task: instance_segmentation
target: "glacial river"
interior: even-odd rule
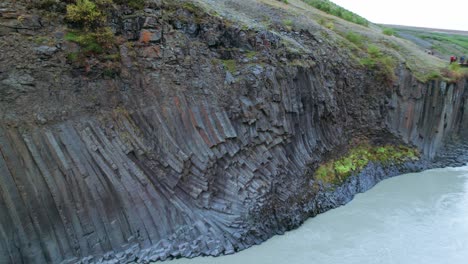
[[[262,244],[233,255],[214,258],[181,259],[166,263],[173,264],[342,264],[468,264],[468,167],[431,170],[420,173],[408,174],[383,181],[366,193],[357,195],[354,200],[345,206],[329,211],[307,221],[298,229],[281,236],[276,236]]]

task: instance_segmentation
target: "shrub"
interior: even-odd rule
[[[67,13],[66,18],[68,21],[88,30],[91,30],[96,28],[103,24],[106,20],[106,16],[98,7],[95,3],[88,0],[77,0],[76,4],[67,5]]]
[[[79,28],[69,32],[66,34],[65,39],[76,43],[81,47],[84,54],[94,53],[95,54],[101,54],[106,50],[112,48],[115,42],[114,35],[110,27],[106,27],[105,24],[107,19],[106,12],[113,4],[113,0],[77,0],[75,4],[71,4],[67,5],[67,9],[66,20],[72,23]]]
[[[346,39],[358,46],[362,46],[363,42],[363,36],[353,32],[348,32],[347,36],[346,34]]]
[[[390,36],[394,36],[396,33],[394,29],[388,28],[384,28],[382,32],[384,34]]]
[[[367,49],[368,54],[373,58],[378,58],[382,56],[382,54],[380,50],[377,46],[373,45],[369,45]]]
[[[325,27],[331,30],[334,30],[335,27],[333,22],[330,21],[325,23]]]

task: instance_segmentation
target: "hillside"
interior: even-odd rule
[[[213,256],[235,253],[299,226],[308,218],[349,202],[357,193],[366,191],[385,178],[433,167],[463,164],[466,146],[459,144],[468,138],[467,81],[461,70],[449,66],[446,60],[427,54],[423,48],[403,38],[384,34],[381,27],[327,2],[291,0],[135,0],[19,1],[8,0],[0,2],[0,213],[0,263],[146,263],[180,257]]]
[[[451,56],[467,56],[468,52],[468,31],[461,31],[440,29],[411,27],[392,25],[382,25],[385,27],[394,29],[396,35],[412,42],[424,49],[432,50],[436,56],[448,61]]]
[[[285,35],[289,31],[306,31],[318,33],[319,38],[333,45],[338,46],[343,53],[349,53],[355,59],[356,63],[372,69],[374,65],[372,56],[369,52],[369,48],[377,47],[382,54],[389,56],[386,63],[375,63],[381,68],[393,68],[397,65],[402,65],[411,70],[416,77],[422,82],[435,78],[445,77],[448,81],[461,74],[453,73],[454,69],[450,69],[447,60],[446,55],[453,51],[459,53],[463,50],[451,49],[445,50],[442,56],[429,56],[426,51],[427,47],[418,42],[410,41],[413,39],[384,34],[386,27],[372,24],[364,25],[347,21],[313,7],[314,3],[321,3],[327,1],[289,1],[285,2],[274,0],[263,0],[253,3],[241,0],[238,4],[231,1],[199,1],[207,9],[220,14],[224,18],[234,21],[242,26],[258,29],[270,29],[281,35]],[[450,44],[442,40],[438,42],[442,49],[447,49]],[[345,54],[339,53],[330,59],[338,59]],[[366,56],[371,62],[367,64]],[[363,20],[356,15],[358,21]],[[300,50],[300,44],[296,48]],[[461,39],[462,44],[465,39]]]

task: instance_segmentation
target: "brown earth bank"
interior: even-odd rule
[[[459,143],[466,135],[468,123],[465,108],[468,86],[466,79],[450,83],[436,80],[421,84],[402,63],[395,69],[396,79],[388,80],[356,63],[350,51],[328,40],[321,27],[298,31],[281,29],[261,30],[244,28],[213,14],[205,13],[176,1],[159,1],[153,0],[142,11],[121,10],[112,16],[112,28],[121,39],[118,45],[118,59],[109,72],[109,63],[91,55],[78,62],[70,60],[69,54],[80,48],[65,39],[67,28],[55,18],[48,18],[20,3],[0,3],[0,263],[119,263],[133,261],[144,263],[176,257],[229,254],[249,247],[298,226],[307,218],[348,202],[356,193],[365,191],[384,178],[436,166],[456,165],[465,162],[464,145]],[[356,142],[415,146],[422,152],[422,159],[398,165],[371,163],[360,173],[350,177],[339,186],[331,188],[314,178],[314,170],[323,162],[344,154]],[[291,43],[302,47],[301,53],[291,49]],[[146,34],[151,37],[147,40],[139,37]]]

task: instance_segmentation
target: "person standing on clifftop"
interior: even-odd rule
[[[465,62],[465,58],[466,57],[462,56],[460,58],[460,64],[464,64]]]
[[[452,62],[457,62],[458,58],[457,56],[451,56],[450,59],[450,64],[454,63]]]

